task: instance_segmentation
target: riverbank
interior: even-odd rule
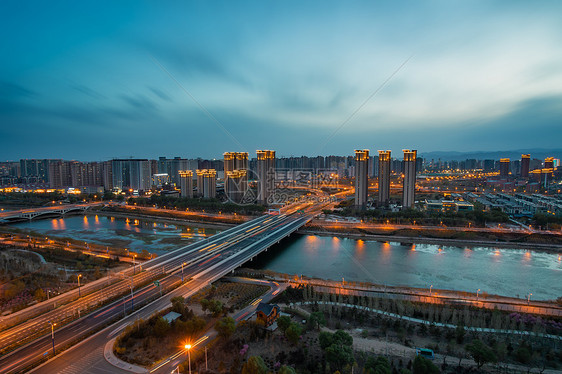
[[[562,253],[562,244],[554,244],[542,243],[509,241],[489,240],[482,238],[461,239],[457,238],[439,238],[427,236],[410,236],[390,234],[356,232],[352,232],[348,230],[328,230],[311,227],[307,225],[297,231],[298,234],[323,236],[327,237],[334,236],[343,237],[353,239],[372,240],[382,242],[388,241],[412,244],[418,243],[451,246],[456,246],[506,248],[513,248],[535,250],[541,250],[556,253]]]
[[[337,281],[308,277],[303,275],[279,273],[268,270],[261,270],[242,268],[235,271],[236,276],[250,277],[288,283],[294,287],[309,286],[320,292],[345,296],[370,297],[385,299],[393,299],[420,303],[441,305],[446,304],[464,307],[469,306],[484,309],[533,314],[562,317],[562,305],[555,300],[531,300],[492,294],[485,292],[478,293],[455,290],[431,288],[422,288],[377,284],[369,282]]]
[[[104,208],[103,210],[96,210],[86,211],[85,215],[92,216],[98,215],[100,216],[109,217],[130,218],[134,219],[149,220],[157,223],[170,224],[174,225],[177,224],[185,226],[191,226],[196,225],[197,227],[206,228],[219,229],[224,230],[235,226],[239,223],[215,222],[208,222],[201,220],[186,219],[180,216],[176,217],[165,217],[158,215],[144,214],[136,212],[126,212],[110,210]],[[246,222],[244,221],[240,223]]]

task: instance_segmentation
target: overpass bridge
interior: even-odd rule
[[[214,236],[178,249],[172,252],[144,263],[142,273],[131,276],[130,269],[123,275],[130,278],[111,285],[111,289],[97,291],[4,331],[0,332],[0,350],[37,331],[39,336],[34,340],[15,350],[6,352],[0,359],[0,373],[15,373],[22,372],[51,354],[52,348],[50,322],[61,320],[77,309],[103,302],[111,290],[111,295],[123,294],[134,287],[135,283],[152,274],[165,274],[159,281],[161,289],[174,289],[164,296],[160,296],[160,288],[152,284],[133,291],[128,295],[73,322],[54,330],[55,348],[61,350],[97,330],[102,330],[88,339],[88,343],[75,346],[37,369],[37,372],[67,372],[69,364],[68,355],[73,355],[77,359],[89,356],[99,348],[137,318],[147,318],[154,313],[171,305],[170,301],[171,297],[190,295],[232,271],[299,229],[321,212],[322,207],[308,206],[298,210],[305,213],[265,215],[222,232]],[[75,372],[94,373],[120,372],[118,368],[108,367],[102,352],[98,367],[87,364]],[[101,329],[111,321],[122,319],[127,318],[104,329]],[[134,305],[147,304],[136,311]]]
[[[38,217],[51,216],[59,216],[71,212],[84,212],[94,206],[103,206],[103,203],[90,203],[88,204],[68,204],[56,206],[30,209],[26,209],[14,211],[8,211],[0,213],[0,224],[6,224],[8,223],[26,220],[31,220]]]

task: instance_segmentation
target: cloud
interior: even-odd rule
[[[165,93],[161,90],[153,87],[149,87],[149,90],[155,95],[161,99],[168,102],[172,102],[173,101],[169,95]]]
[[[11,82],[5,81],[0,81],[0,99],[5,100],[12,101],[24,98],[34,97],[38,95],[36,92],[30,89],[23,86],[23,85]]]
[[[70,87],[75,90],[92,98],[97,99],[103,99],[106,97],[93,89],[81,84],[71,84]]]

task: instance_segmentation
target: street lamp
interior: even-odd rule
[[[430,288],[430,296],[432,296],[432,289],[433,285],[431,285]]]
[[[135,273],[135,267],[136,265],[135,260],[136,254],[133,254],[132,258],[133,257],[134,275]]]
[[[131,287],[130,285],[131,291],[131,311],[134,311],[134,284],[133,277],[131,277]]]
[[[478,289],[477,292],[477,301],[479,298],[479,292],[482,290]]]
[[[530,298],[532,295],[532,293],[529,293],[527,299],[529,305],[530,302]]]
[[[186,344],[185,346],[186,352],[187,350],[188,362],[189,374],[191,374],[191,370],[190,355],[190,350],[192,346],[190,344]]]
[[[80,279],[82,275],[80,274],[78,274],[77,277],[79,292],[79,299],[81,296],[81,290]]]
[[[55,356],[55,347],[54,330],[54,326],[56,326],[56,323],[53,323],[50,321],[47,322],[51,325],[52,335],[52,342],[53,356]]]
[[[183,262],[182,261],[181,268],[181,281],[182,285],[184,281],[184,265],[187,263]]]

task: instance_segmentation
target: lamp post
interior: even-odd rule
[[[530,298],[532,295],[532,293],[529,293],[527,299],[529,305],[530,302]]]
[[[430,288],[430,298],[432,295],[432,289],[433,285],[431,285]]]
[[[134,311],[134,288],[133,277],[131,277],[131,287],[130,285],[131,291],[131,311]]]
[[[55,347],[54,330],[54,326],[56,326],[56,323],[53,323],[50,321],[47,322],[51,325],[52,335],[52,342],[53,356],[55,356]]]
[[[136,254],[133,254],[133,263],[134,275],[135,273],[136,265],[135,260]]]
[[[477,292],[477,301],[479,298],[479,292],[482,290],[478,289]]]
[[[192,346],[190,344],[186,344],[185,346],[186,352],[187,350],[188,362],[189,374],[191,374],[191,370],[190,355],[190,350]]]
[[[184,265],[187,263],[183,262],[182,261],[181,268],[181,281],[182,285],[184,281]]]
[[[80,279],[82,275],[80,274],[78,274],[77,277],[79,292],[79,299],[81,296],[81,290]]]

